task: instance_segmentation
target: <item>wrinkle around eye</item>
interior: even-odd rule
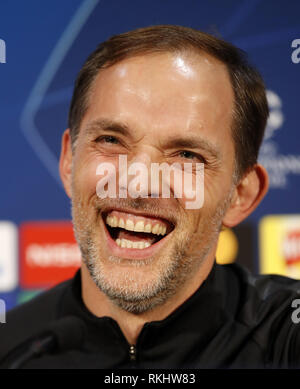
[[[126,144],[121,140],[114,136],[106,135],[100,135],[95,140],[94,138],[90,144],[92,147],[94,149],[101,152],[101,154],[106,152],[116,154],[121,154],[128,153],[129,148],[127,144]],[[105,140],[110,138],[115,141],[111,142],[108,142]]]

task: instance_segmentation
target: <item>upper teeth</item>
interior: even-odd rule
[[[165,235],[167,227],[159,223],[157,223],[153,225],[150,223],[146,222],[146,224],[143,220],[139,220],[135,224],[133,220],[129,219],[125,220],[122,218],[118,218],[115,216],[107,216],[106,221],[107,224],[112,227],[119,227],[130,231],[141,232],[151,233],[159,235]]]

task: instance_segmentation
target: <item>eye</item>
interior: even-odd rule
[[[188,159],[192,159],[196,158],[200,159],[199,158],[195,153],[188,151],[180,151],[179,155],[183,158]]]
[[[179,156],[182,158],[187,159],[194,162],[206,163],[207,162],[205,158],[201,155],[187,150],[183,150],[179,152]]]
[[[119,144],[119,143],[118,139],[113,136],[107,135],[103,135],[105,136],[101,136],[96,139],[96,142],[101,142],[115,144]]]

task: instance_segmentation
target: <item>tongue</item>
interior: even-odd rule
[[[134,242],[138,241],[142,241],[147,242],[151,244],[155,242],[158,236],[150,233],[137,232],[129,231],[122,229],[119,231],[118,238],[121,239],[126,239]]]

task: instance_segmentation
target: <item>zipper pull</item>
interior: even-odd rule
[[[137,360],[136,359],[136,347],[133,345],[131,345],[129,351],[130,360],[133,361]]]

